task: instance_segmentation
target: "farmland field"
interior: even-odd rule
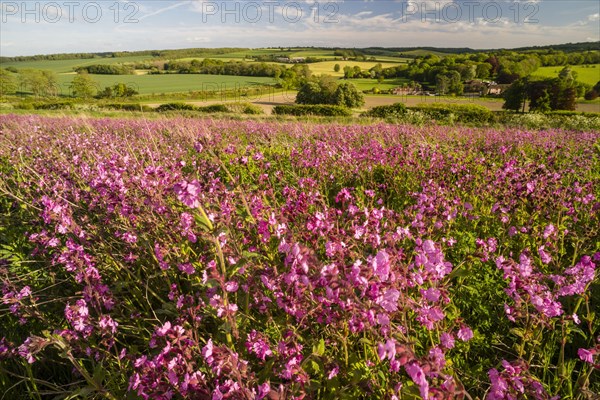
[[[339,77],[344,76],[343,68],[347,66],[351,67],[358,66],[363,70],[367,70],[373,67],[380,62],[364,61],[346,61],[338,60],[336,61],[327,61],[310,64],[309,65],[310,70],[315,74],[319,75],[323,74],[328,75]],[[392,67],[399,65],[399,63],[387,62],[381,62],[383,68],[387,68]],[[340,71],[335,73],[334,68],[336,64],[340,64]]]
[[[131,56],[129,57],[105,58],[79,59],[59,60],[40,60],[28,61],[2,62],[0,65],[1,68],[6,68],[13,67],[19,69],[35,69],[52,71],[58,74],[69,73],[73,72],[74,68],[97,64],[116,64],[132,62],[140,62],[154,59],[150,56]]]
[[[269,85],[275,82],[274,78],[261,77],[194,74],[167,74],[163,75],[90,75],[96,83],[99,89],[119,83],[124,83],[136,89],[140,94],[163,93],[171,93],[193,91],[210,91],[229,90],[237,88],[261,85]],[[68,89],[71,82],[76,75],[58,75],[58,82],[64,93],[69,93]]]
[[[354,125],[172,118],[144,119],[107,119],[4,115],[0,121],[0,279],[3,285],[0,312],[0,393],[11,399],[47,398],[242,399],[520,399],[590,399],[600,391],[600,321],[596,318],[600,311],[600,133],[596,131],[493,129],[380,124]]]
[[[593,64],[591,65],[583,65],[569,66],[573,71],[577,73],[577,80],[581,82],[586,83],[592,86],[600,81],[600,64]],[[551,67],[542,67],[538,69],[534,72],[534,76],[549,78],[558,77],[559,73],[563,67],[559,66],[555,66]]]

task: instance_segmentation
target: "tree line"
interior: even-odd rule
[[[529,101],[529,111],[540,112],[547,112],[557,110],[576,110],[576,98],[583,97],[590,100],[597,98],[600,91],[600,81],[591,89],[577,82],[577,73],[568,67],[564,67],[560,72],[558,77],[545,79],[532,79],[529,77],[522,77],[515,81],[505,92],[503,96],[505,100],[503,108],[512,111],[524,111]]]

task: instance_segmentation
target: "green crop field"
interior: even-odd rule
[[[362,91],[369,90],[375,88],[382,90],[387,90],[392,89],[406,83],[411,81],[407,79],[398,78],[396,79],[387,79],[380,83],[375,79],[354,79],[350,80],[358,89]]]
[[[77,67],[98,64],[114,64],[132,62],[138,62],[152,59],[154,57],[148,56],[131,56],[127,57],[107,58],[78,59],[64,60],[46,60],[30,61],[4,62],[0,63],[0,67],[4,68],[11,67],[19,69],[31,69],[48,70],[59,74],[72,72]]]
[[[261,85],[268,85],[274,83],[274,79],[266,77],[254,77],[215,75],[192,74],[173,74],[171,75],[91,75],[99,88],[103,88],[118,83],[125,83],[135,88],[140,94],[167,93],[195,91],[210,91],[229,90],[237,88]],[[75,74],[62,74],[58,76],[58,82],[64,94],[69,92],[68,88]]]
[[[590,85],[595,85],[600,79],[600,64],[594,64],[590,65],[579,65],[570,67],[572,70],[577,73],[577,80],[583,83],[586,83]],[[542,67],[535,71],[534,76],[539,77],[550,78],[557,77],[559,73],[563,67],[559,66],[551,66],[547,67]]]

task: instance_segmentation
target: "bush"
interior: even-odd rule
[[[248,103],[244,105],[242,112],[243,114],[254,115],[259,115],[264,113],[262,109],[258,106],[250,103]]]
[[[21,101],[21,102],[14,104],[14,108],[20,110],[33,110],[34,108],[33,103],[32,103],[28,101]]]
[[[304,116],[308,115],[321,116],[352,116],[352,111],[345,107],[333,105],[278,105],[273,108],[273,114],[278,115],[283,115]]]
[[[196,110],[201,112],[210,113],[220,113],[218,112],[225,113],[230,112],[229,108],[224,104],[212,104],[214,105],[210,105],[201,107],[196,107]]]
[[[151,112],[155,110],[148,106],[137,103],[112,103],[101,106],[104,108],[112,110],[132,111],[136,111]]]
[[[33,105],[34,109],[39,110],[57,110],[74,109],[74,102],[69,100],[48,100],[50,101],[34,102]]]
[[[585,100],[593,100],[599,97],[599,93],[594,89],[593,89],[584,94],[586,95],[584,96]]]
[[[411,107],[412,110],[421,112],[438,122],[445,123],[452,123],[456,122],[461,123],[487,124],[494,121],[494,114],[488,109],[486,107],[474,104],[458,104],[437,103],[433,104],[421,104],[415,107]]]
[[[197,111],[199,107],[185,103],[165,103],[167,104],[163,104],[156,108],[157,113],[158,112],[175,111]]]
[[[361,115],[361,116],[377,118],[399,118],[405,115],[407,110],[406,106],[402,103],[395,103],[391,105],[376,106]]]

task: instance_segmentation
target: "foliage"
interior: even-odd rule
[[[303,116],[307,115],[322,116],[348,116],[352,115],[351,110],[343,106],[323,104],[307,105],[278,105],[273,108],[273,114],[278,115],[284,115]]]
[[[136,111],[151,112],[155,110],[148,106],[137,103],[109,103],[104,105],[103,103],[102,108],[113,110],[132,111]]]
[[[421,104],[415,107],[411,107],[411,110],[422,112],[432,119],[437,120],[441,120],[446,122],[450,122],[472,123],[482,125],[488,124],[494,120],[494,114],[488,109],[486,107],[475,104],[463,104],[441,103],[433,103],[431,104]]]
[[[15,93],[17,89],[17,80],[14,74],[3,68],[0,68],[0,96],[11,94]]]
[[[56,74],[50,71],[29,69],[24,69],[19,71],[20,82],[21,90],[28,90],[36,96],[46,96],[44,97],[56,96],[59,92],[59,87],[58,87]]]
[[[206,113],[240,113],[252,115],[256,115],[264,113],[259,107],[249,103],[239,103],[231,102],[233,103],[221,104],[215,104],[204,106],[197,106],[185,103],[169,103],[163,104],[156,108],[156,112],[181,111],[192,111]]]
[[[330,77],[325,76],[318,79],[307,82],[299,89],[296,99],[296,104],[329,104],[352,108],[361,107],[364,103],[364,95],[351,83],[347,82],[337,83]]]
[[[394,103],[396,104],[389,105],[377,106],[372,108],[366,112],[360,116],[379,118],[398,118],[406,114],[407,110],[406,106],[402,103]]]
[[[70,86],[70,88],[74,97],[90,98],[95,95],[96,89],[96,84],[94,80],[88,74],[84,72],[85,73],[79,73],[73,80]]]
[[[88,65],[76,68],[76,72],[81,73],[85,73],[103,75],[130,75],[134,74],[134,69],[130,65],[116,64],[95,64],[91,65]]]
[[[523,110],[527,99],[528,81],[527,79],[520,79],[512,83],[512,84],[508,89],[504,91],[503,96],[505,101],[502,108],[508,110],[517,112]]]
[[[137,95],[138,93],[134,88],[124,83],[117,83],[112,86],[108,86],[98,93],[98,98],[118,98],[131,97]]]

